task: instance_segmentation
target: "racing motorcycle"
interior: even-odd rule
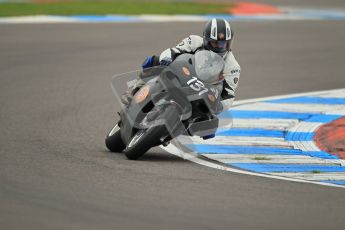
[[[218,127],[219,122],[216,114],[219,112],[220,100],[220,95],[222,88],[222,78],[221,73],[224,67],[224,61],[220,56],[210,51],[204,50],[191,54],[183,54],[179,56],[168,66],[162,67],[162,66],[145,69],[141,72],[141,78],[146,83],[134,95],[128,106],[125,106],[119,113],[120,119],[106,137],[105,142],[107,148],[112,152],[122,152],[126,155],[128,159],[135,160],[142,156],[151,148],[162,144],[166,145],[173,139],[181,135],[198,136],[203,137],[215,133]]]

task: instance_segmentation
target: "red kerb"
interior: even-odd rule
[[[230,8],[229,13],[230,13],[234,15],[249,15],[268,14],[279,14],[283,13],[276,7],[270,5],[264,4],[253,3],[247,2],[239,2],[241,3],[236,3],[236,5],[232,8]]]
[[[314,136],[314,141],[319,148],[323,151],[339,156],[341,159],[345,159],[345,116],[332,122],[321,126],[320,127],[316,132]]]

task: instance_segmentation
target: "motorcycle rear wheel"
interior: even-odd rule
[[[117,152],[121,153],[126,147],[126,146],[123,142],[121,136],[121,128],[118,122],[111,131],[110,131],[105,140],[106,147],[112,152]]]

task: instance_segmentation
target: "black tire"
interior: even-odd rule
[[[123,142],[121,136],[120,128],[119,124],[116,124],[112,130],[110,131],[105,140],[105,144],[108,149],[112,152],[117,152],[121,153],[126,147],[126,146]]]
[[[127,145],[126,149],[123,151],[129,160],[133,160],[137,159],[143,155],[151,148],[161,144],[160,139],[165,136],[170,134],[167,129],[166,123],[160,125],[151,127],[145,130],[140,130],[133,136],[131,140]],[[163,118],[175,125],[179,118],[179,108],[174,104],[170,104],[160,108],[161,114],[157,117],[153,119],[157,119]],[[138,135],[142,134],[139,139],[138,139],[132,143],[132,142]]]
[[[162,134],[167,132],[165,127],[164,125],[162,126],[158,126],[154,127],[144,130],[140,130],[135,134],[130,142],[124,152],[126,156],[129,160],[135,160],[137,159],[146,153],[150,148],[160,144],[159,140],[162,136]],[[131,143],[134,138],[138,137],[138,135],[141,135],[137,141],[132,146]]]

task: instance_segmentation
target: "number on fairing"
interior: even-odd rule
[[[208,90],[202,82],[195,77],[191,77],[193,78],[186,83],[195,91],[199,92],[199,96],[203,94],[208,92]]]

